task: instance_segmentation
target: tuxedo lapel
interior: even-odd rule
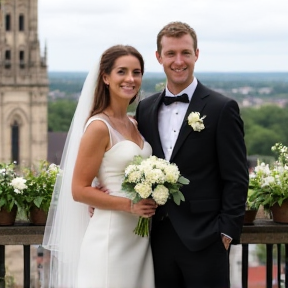
[[[155,104],[151,106],[151,113],[150,126],[148,126],[148,129],[151,129],[152,141],[152,143],[150,143],[153,149],[153,155],[154,155],[161,158],[165,158],[165,157],[161,143],[158,127],[158,114],[159,108],[162,103],[162,98],[164,97],[165,89],[163,92],[159,94],[154,103]]]
[[[181,147],[183,143],[187,137],[190,133],[200,133],[198,132],[193,131],[192,127],[188,124],[188,117],[191,112],[199,112],[201,117],[203,116],[201,113],[206,104],[209,93],[202,84],[198,81],[198,83],[194,93],[190,102],[184,118],[182,124],[180,131],[173,150],[170,160],[170,162],[173,162],[173,159]]]

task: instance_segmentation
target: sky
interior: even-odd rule
[[[198,37],[199,58],[196,64],[195,72],[288,72],[288,0],[141,0],[38,0],[38,35],[42,52],[46,43],[48,51],[48,71],[89,71],[94,64],[98,62],[101,55],[106,49],[115,44],[123,44],[132,45],[140,51],[145,61],[145,71],[152,72],[163,72],[162,66],[157,62],[155,55],[157,34],[163,26],[173,21],[180,21],[185,22],[195,29]]]

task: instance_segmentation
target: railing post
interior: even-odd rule
[[[249,248],[249,244],[242,244],[242,288],[248,288],[248,260]]]
[[[5,245],[0,245],[0,288],[5,288],[5,273],[6,275],[5,266]]]
[[[277,244],[277,280],[278,288],[281,288],[281,244]]]
[[[30,245],[23,245],[24,253],[24,288],[29,288],[30,286]]]
[[[285,244],[285,288],[288,288],[288,244]]]
[[[266,287],[268,288],[272,288],[272,284],[273,276],[272,278],[273,261],[273,244],[266,244]]]

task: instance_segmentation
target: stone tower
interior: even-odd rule
[[[38,0],[0,0],[1,6],[0,19],[0,162],[5,162],[16,161],[21,165],[28,165],[35,164],[40,160],[47,160],[47,106],[48,84],[46,57],[46,47],[43,55],[41,55],[38,37]]]

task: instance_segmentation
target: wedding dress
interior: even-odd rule
[[[94,213],[90,220],[82,242],[78,269],[77,288],[154,288],[154,278],[152,256],[148,237],[142,237],[135,235],[133,231],[137,224],[139,217],[131,213],[108,210],[103,210],[95,208]],[[108,189],[110,195],[118,197],[127,197],[124,191],[121,191],[121,184],[124,174],[124,170],[132,159],[134,155],[140,155],[145,158],[150,156],[152,152],[151,146],[145,140],[142,148],[135,143],[126,139],[116,130],[112,126],[107,117],[102,114],[91,117],[87,122],[86,127],[93,121],[103,121],[107,126],[109,131],[110,137],[111,148],[105,152],[98,174],[98,179],[102,186]]]

